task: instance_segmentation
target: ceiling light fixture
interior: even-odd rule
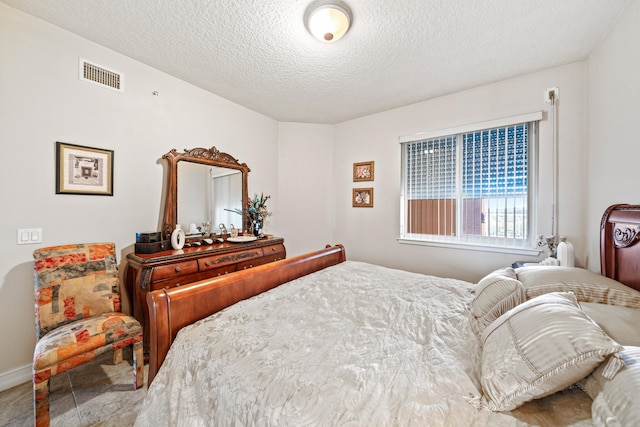
[[[338,40],[349,30],[352,19],[351,11],[347,4],[339,0],[319,0],[310,4],[305,13],[304,20],[306,26],[310,33],[320,40],[327,42],[333,42]]]

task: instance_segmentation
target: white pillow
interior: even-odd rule
[[[485,329],[481,337],[483,345],[481,382],[483,389],[483,406],[493,411],[510,411],[528,401],[550,395],[575,383],[589,374],[608,356],[619,351],[623,348],[603,332],[580,308],[574,294],[558,292],[546,294],[527,301],[504,314]]]
[[[640,346],[640,308],[634,308],[605,304],[585,302],[581,302],[580,305],[586,314],[600,326],[606,334],[623,346]]]
[[[470,307],[477,324],[477,331],[482,332],[484,328],[503,314],[526,300],[525,288],[516,278],[515,270],[509,266],[495,271],[487,275],[479,282],[475,289],[475,296]]]
[[[525,266],[515,270],[518,279],[525,288],[528,299],[550,292],[574,292],[579,302],[592,302],[640,308],[640,292],[628,287],[617,281],[585,269],[574,267],[548,266]]]
[[[604,366],[599,367],[588,377],[579,384],[593,400],[592,409],[592,421],[595,426],[640,426],[640,405],[637,398],[640,390],[640,347],[625,347],[619,354],[625,365],[611,380],[603,376]]]

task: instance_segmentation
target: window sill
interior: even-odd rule
[[[512,247],[501,247],[479,244],[460,242],[455,242],[433,241],[402,238],[397,238],[397,241],[401,244],[410,244],[414,245],[440,247],[451,249],[467,250],[487,252],[504,253],[509,254],[531,256],[537,257],[542,253],[542,249],[538,248],[528,248],[524,247],[520,248]]]

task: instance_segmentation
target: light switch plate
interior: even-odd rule
[[[19,245],[43,243],[42,232],[42,228],[31,228],[27,229],[17,229],[17,244]]]

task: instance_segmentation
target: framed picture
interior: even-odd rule
[[[56,194],[76,194],[113,196],[113,151],[64,143],[56,141]]]
[[[373,207],[373,188],[354,188],[352,196],[352,207]]]
[[[361,162],[353,164],[353,182],[366,181],[374,181],[374,161],[370,161],[368,162]]]

